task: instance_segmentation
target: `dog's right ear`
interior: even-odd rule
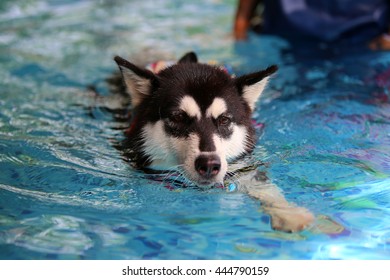
[[[187,53],[183,56],[183,57],[179,59],[178,63],[197,63],[198,61],[197,55],[193,52],[189,52]]]
[[[135,107],[139,105],[145,97],[151,94],[152,87],[157,86],[158,82],[157,77],[150,71],[146,69],[142,69],[133,64],[119,56],[116,56],[114,59],[118,65],[122,74],[123,80],[125,84],[127,92],[131,99],[132,106]]]

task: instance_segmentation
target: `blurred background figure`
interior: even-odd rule
[[[331,44],[336,43],[361,44],[366,45],[367,43],[372,50],[390,50],[390,26],[389,22],[390,8],[390,0],[239,0],[234,25],[234,35],[236,40],[246,40],[249,29],[258,33],[279,35],[291,41],[297,41],[302,39],[322,42]]]

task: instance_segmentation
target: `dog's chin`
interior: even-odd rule
[[[208,179],[202,178],[196,178],[189,179],[193,184],[201,188],[211,188],[215,186],[223,184],[223,177],[219,178]]]
[[[206,180],[207,181],[200,181],[194,182],[198,187],[203,188],[211,188],[217,184],[219,184],[219,183],[214,181],[210,181]]]

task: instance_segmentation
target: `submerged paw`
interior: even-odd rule
[[[271,224],[273,229],[282,231],[287,232],[298,232],[304,230],[314,222],[314,217],[312,213],[306,209],[301,207],[297,207],[295,208],[276,208],[269,211],[271,218]]]

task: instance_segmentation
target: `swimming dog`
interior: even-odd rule
[[[123,89],[130,98],[132,107],[132,119],[130,127],[125,131],[126,138],[123,145],[131,159],[138,168],[150,170],[177,170],[189,181],[200,187],[208,187],[224,183],[230,163],[252,152],[256,143],[256,137],[251,118],[257,100],[264,90],[271,75],[277,71],[277,66],[273,65],[263,70],[240,76],[233,77],[220,67],[198,62],[197,54],[190,52],[185,55],[176,63],[167,67],[153,71],[138,66],[117,55],[114,59],[119,67],[124,85]],[[313,221],[313,215],[303,208],[293,206],[285,200],[278,188],[267,179],[260,179],[255,171],[240,177],[240,183],[248,194],[259,199],[264,210],[270,215],[273,228],[285,231],[298,231],[303,229]]]

